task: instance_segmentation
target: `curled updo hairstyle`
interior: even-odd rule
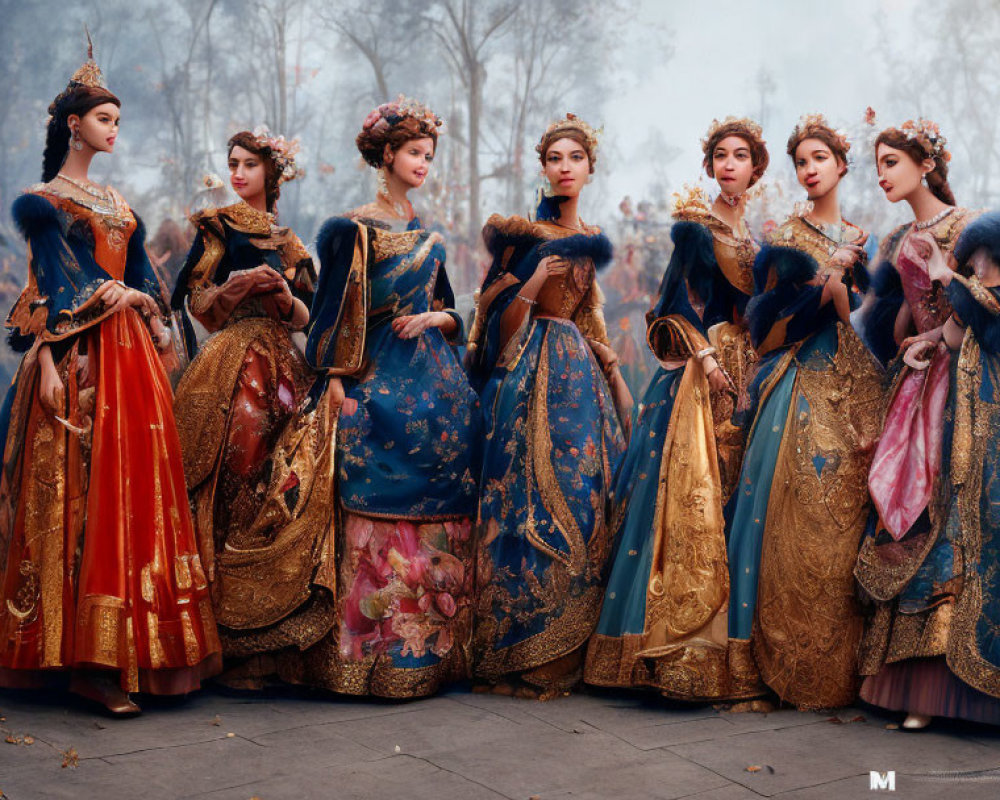
[[[586,153],[589,161],[589,173],[594,174],[597,155],[596,147],[593,141],[582,128],[570,125],[556,127],[546,132],[536,147],[543,168],[548,149],[557,141],[561,139],[569,139],[580,145]]]
[[[884,144],[892,148],[903,151],[919,166],[927,157],[932,159],[934,163],[934,169],[926,175],[927,185],[933,195],[946,204],[953,206],[957,204],[947,179],[948,175],[947,163],[943,154],[935,155],[928,154],[924,147],[915,139],[910,138],[902,131],[896,128],[888,128],[880,133],[876,139],[875,146],[876,159],[879,144]]]
[[[281,171],[272,155],[270,147],[259,145],[256,135],[248,131],[241,131],[232,136],[227,143],[227,157],[231,155],[234,148],[238,146],[260,157],[265,171],[265,195],[267,210],[272,213],[280,196],[280,185]]]
[[[703,166],[708,177],[715,179],[713,159],[714,150],[721,141],[730,136],[737,136],[746,142],[750,150],[753,172],[749,186],[753,186],[764,174],[769,164],[769,156],[765,141],[762,139],[759,126],[746,120],[728,120],[720,125],[713,125],[707,137],[703,141]]]
[[[122,102],[106,88],[78,85],[59,96],[49,107],[50,118],[47,125],[45,150],[43,155],[42,182],[48,182],[54,179],[62,167],[68,154],[71,135],[67,118],[72,115],[83,117],[94,108],[105,103],[112,103],[120,108]]]
[[[841,177],[848,173],[848,150],[850,145],[842,135],[838,135],[834,130],[827,125],[820,123],[812,123],[803,127],[797,126],[787,141],[786,153],[791,157],[794,165],[796,155],[796,151],[800,143],[807,139],[816,139],[828,147],[833,155],[839,160],[842,166]]]
[[[436,152],[438,137],[438,131],[436,126],[425,120],[409,116],[404,116],[393,125],[378,125],[363,129],[356,138],[356,145],[365,162],[375,169],[383,167],[386,144],[392,152],[396,152],[408,142],[416,139],[431,138]]]

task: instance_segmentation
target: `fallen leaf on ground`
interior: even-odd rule
[[[835,716],[827,718],[826,722],[833,724],[843,724],[843,720]]]
[[[863,723],[867,721],[863,715],[857,715],[848,722],[855,723]]]
[[[885,725],[885,729],[890,730],[897,730],[900,726],[896,723],[889,723]]]
[[[25,735],[23,738],[23,743],[29,746],[34,744],[35,740],[33,736],[29,735]]]
[[[214,726],[220,726],[221,724],[221,718],[219,715],[215,715],[210,724]]]
[[[233,732],[227,732],[226,737],[229,738],[235,738],[236,734]]]
[[[63,759],[61,767],[66,768],[68,767],[74,769],[79,766],[79,755],[74,747],[70,747],[67,751],[62,752]]]
[[[761,767],[757,765],[751,765],[746,768],[746,771],[751,773],[755,773],[761,771]]]

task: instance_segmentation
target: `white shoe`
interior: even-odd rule
[[[909,730],[919,730],[928,726],[932,720],[932,716],[928,715],[914,713],[910,713],[902,723],[902,728]]]

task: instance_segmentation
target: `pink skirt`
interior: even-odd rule
[[[1000,726],[1000,700],[977,690],[962,681],[948,669],[945,658],[941,657],[911,659],[884,665],[878,673],[865,679],[860,692],[861,699],[870,704],[886,709],[939,717],[948,717]]]

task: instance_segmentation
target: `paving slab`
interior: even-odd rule
[[[678,704],[640,693],[586,692],[545,702],[474,693],[462,685],[434,698],[396,703],[293,689],[254,694],[207,690],[184,700],[147,699],[140,718],[113,720],[86,702],[61,693],[0,692],[0,794],[9,800],[47,798],[269,800],[335,797],[339,800],[431,800],[604,800],[658,799],[724,800],[775,797],[785,800],[891,796],[932,800],[1000,797],[1000,729],[945,720],[918,734],[886,729],[900,717],[867,708],[820,714],[782,710],[766,714],[736,713],[706,705]],[[869,770],[896,771],[896,794],[870,791]],[[7,735],[35,737],[32,745],[3,743]],[[61,766],[71,747],[79,759],[78,766]]]

